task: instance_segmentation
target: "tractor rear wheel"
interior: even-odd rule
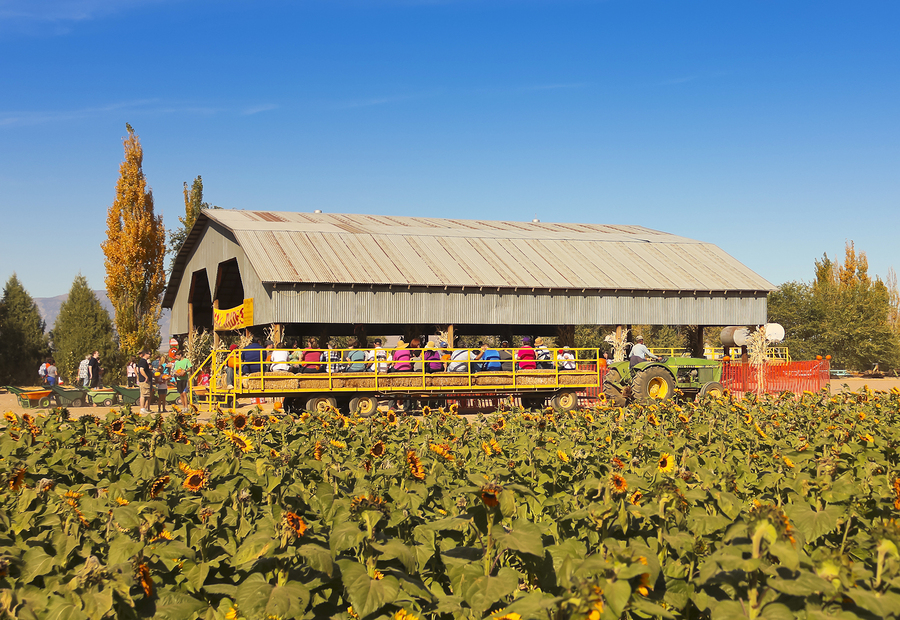
[[[614,406],[621,407],[627,405],[627,400],[617,385],[621,378],[619,372],[614,369],[610,369],[607,373],[604,379],[603,392],[607,399],[612,402]]]
[[[662,401],[670,399],[674,397],[675,387],[675,382],[673,376],[668,370],[659,366],[654,366],[637,373],[633,381],[632,385],[636,399],[641,403],[646,403],[658,400]]]
[[[701,400],[708,396],[713,398],[717,398],[724,395],[725,390],[722,384],[714,381],[706,383],[702,386],[699,392],[699,397]]]

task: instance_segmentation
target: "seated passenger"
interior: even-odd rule
[[[317,340],[313,338],[309,338],[307,343],[307,347],[302,351],[300,369],[300,373],[318,373],[323,371],[322,357],[323,352],[315,348],[317,345]]]
[[[383,373],[388,371],[387,357],[387,353],[382,347],[382,341],[380,338],[376,338],[373,343],[374,345],[374,349],[367,352],[366,355],[366,361],[369,362],[367,366],[367,370],[375,372]]]
[[[631,368],[634,368],[635,365],[649,360],[650,359],[655,360],[659,360],[660,358],[652,354],[648,348],[644,344],[644,340],[642,336],[636,336],[636,343],[631,350],[629,359]]]
[[[513,372],[513,353],[509,349],[509,342],[503,339],[500,344],[500,350],[499,355],[501,362],[501,370],[505,372]]]
[[[364,351],[358,349],[358,341],[354,339],[348,345],[349,350],[346,355],[346,359],[349,363],[345,365],[344,372],[363,372],[366,368],[365,359],[366,355]]]
[[[341,361],[342,356],[340,351],[334,350],[334,345],[333,341],[329,341],[327,345],[327,349],[323,354],[324,359],[327,363],[326,368],[327,372],[331,373],[336,372],[341,372],[343,368]]]
[[[455,349],[450,356],[450,361],[447,366],[447,372],[461,372],[466,373],[469,369],[469,360],[474,359],[468,349]]]
[[[516,360],[518,360],[517,369],[520,370],[532,370],[536,369],[536,355],[534,350],[531,345],[531,338],[526,336],[522,340],[522,347],[516,353]]]
[[[290,367],[288,363],[289,361],[289,352],[285,349],[276,349],[272,351],[270,361],[272,362],[271,371],[288,371]]]
[[[502,365],[500,359],[500,355],[497,350],[490,348],[485,344],[483,344],[481,350],[476,358],[482,361],[482,365],[480,371],[485,372],[497,372],[502,370]]]
[[[241,373],[245,375],[262,372],[262,367],[261,363],[263,359],[262,356],[263,350],[258,337],[254,335],[252,342],[244,348],[241,354]]]
[[[558,351],[558,365],[559,369],[565,371],[576,370],[576,363],[575,358],[568,346],[564,346],[561,350]]]
[[[433,341],[429,341],[426,345],[423,354],[423,360],[425,360],[425,373],[435,373],[443,371],[444,367],[440,354]]]
[[[535,352],[537,363],[536,362],[537,369],[552,369],[553,365],[551,360],[552,354],[550,350],[545,346],[543,338],[539,337],[535,340]]]
[[[407,348],[407,344],[403,340],[399,340],[391,356],[390,368],[389,368],[388,372],[411,372],[413,367],[411,361],[412,358],[411,353]]]

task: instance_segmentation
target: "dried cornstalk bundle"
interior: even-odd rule
[[[273,342],[276,347],[280,347],[283,343],[283,336],[284,332],[283,325],[274,323],[265,329],[266,340]]]
[[[612,332],[605,337],[604,341],[612,346],[613,350],[613,361],[615,362],[624,361],[625,357],[626,343],[627,334],[632,330],[626,328],[618,332]]]

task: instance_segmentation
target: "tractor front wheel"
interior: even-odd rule
[[[725,391],[724,386],[718,382],[708,382],[702,386],[699,392],[699,399],[701,400],[708,396],[713,398],[717,398],[724,395]]]
[[[607,399],[612,402],[614,406],[621,407],[627,405],[627,400],[620,389],[617,384],[621,379],[619,372],[615,369],[611,369],[606,374],[603,387],[603,392]]]
[[[636,374],[632,384],[635,396],[639,403],[645,403],[653,401],[663,401],[673,398],[675,390],[675,382],[670,372],[664,368],[658,366],[653,366]]]

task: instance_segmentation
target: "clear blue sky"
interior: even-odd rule
[[[0,211],[4,230],[0,250],[0,281],[15,271],[34,297],[65,294],[79,270],[94,288],[105,288],[101,243],[124,148],[125,122],[132,123],[145,149],[144,170],[168,227],[183,213],[182,183],[202,174],[206,200],[226,208],[365,213],[471,218],[636,224],[715,243],[775,284],[813,277],[813,261],[824,253],[841,256],[846,239],[867,253],[873,275],[900,266],[897,249],[900,218],[900,3],[893,1],[564,0],[384,0],[254,1],[0,0]]]

